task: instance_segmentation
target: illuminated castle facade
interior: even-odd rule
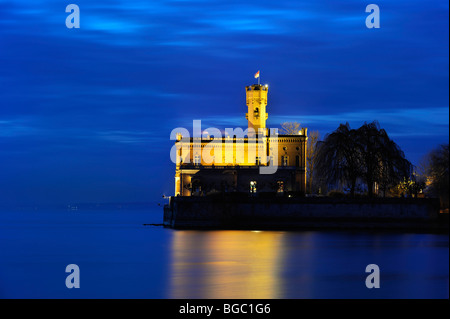
[[[255,194],[268,192],[282,194],[304,194],[306,189],[306,162],[307,128],[302,128],[297,134],[289,135],[279,135],[273,130],[266,129],[268,85],[255,84],[245,87],[246,95],[248,130],[242,135],[242,129],[225,129],[225,136],[221,136],[219,130],[211,132],[209,128],[197,137],[187,137],[177,133],[176,142],[173,149],[176,153],[175,196],[201,196],[219,192],[238,192]]]

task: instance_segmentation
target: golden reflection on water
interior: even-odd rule
[[[280,282],[280,272],[282,268],[282,240],[285,234],[281,232],[229,231],[175,231],[173,235],[170,287],[169,298],[222,298],[226,299],[235,298],[281,298]]]

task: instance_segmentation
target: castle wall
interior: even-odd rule
[[[404,228],[425,229],[439,220],[439,201],[435,199],[404,199],[392,198],[382,199],[378,198],[373,200],[363,199],[297,198],[249,198],[191,197],[172,197],[169,204],[164,209],[164,226],[178,228],[212,228],[273,229],[310,228],[356,228],[360,227],[369,228]]]
[[[251,193],[250,183],[254,182],[255,186],[254,193],[275,192],[305,192],[305,187],[304,183],[306,176],[305,170],[289,167],[279,167],[274,174],[259,174],[259,167],[247,168],[239,168],[235,167],[225,168],[209,167],[211,168],[192,169],[182,170],[180,174],[182,182],[182,196],[202,196],[217,192],[236,192]]]

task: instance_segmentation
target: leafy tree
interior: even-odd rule
[[[357,142],[357,147],[362,157],[362,175],[366,183],[368,190],[368,195],[372,197],[374,183],[377,182],[381,187],[385,196],[387,188],[394,185],[404,178],[408,178],[412,172],[412,166],[410,162],[406,160],[404,154],[396,143],[390,139],[388,135],[384,129],[380,129],[378,122],[374,122],[362,125],[356,132]]]
[[[378,182],[385,194],[388,187],[396,185],[404,178],[408,178],[411,174],[412,166],[410,162],[406,160],[404,154],[396,143],[391,140],[384,129],[380,129],[378,123],[375,121],[368,124],[366,123],[357,130],[351,129],[348,123],[342,124],[332,133],[326,136],[325,140],[319,144],[317,170],[328,183],[349,183],[351,196],[355,194],[356,183],[359,178],[363,179],[367,186],[369,196],[373,196],[373,187],[375,182]]]
[[[331,134],[327,134],[323,142],[318,142],[317,165],[317,169],[316,170],[328,184],[333,183],[340,183],[349,182],[351,186],[350,191],[352,196],[354,195],[357,178],[361,176],[361,155],[356,143],[356,131],[351,129],[348,123],[342,124]]]

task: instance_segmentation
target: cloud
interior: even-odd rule
[[[162,142],[163,138],[160,136],[156,136],[154,131],[127,131],[115,130],[106,131],[96,132],[99,139],[109,141],[120,143],[129,144],[150,144],[151,143],[155,145]]]
[[[448,119],[449,115],[449,107],[436,107],[434,108],[404,109],[378,110],[363,109],[358,111],[326,114],[312,114],[308,115],[296,114],[270,115],[267,123],[267,127],[278,127],[285,122],[300,122],[303,127],[307,127],[311,130],[319,129],[325,133],[330,133],[336,129],[341,123],[349,122],[352,127],[356,128],[360,126],[365,122],[378,121],[382,127],[388,126],[391,129],[389,133],[392,137],[399,136],[407,136],[411,137],[418,136],[429,136],[444,135],[448,133],[449,125]],[[220,129],[228,127],[234,128],[239,127],[247,128],[247,123],[244,112],[243,114],[232,116],[224,114],[220,115],[207,115],[200,117],[196,117],[179,119],[181,123],[189,124],[187,129],[192,130],[192,120],[201,120],[202,128],[212,127],[216,127]]]
[[[0,138],[10,138],[37,134],[40,131],[35,127],[33,127],[28,119],[22,119],[12,119],[4,120],[0,119]]]
[[[169,140],[170,131],[179,125],[191,129],[193,119],[202,119],[202,127],[247,127],[244,86],[254,83],[253,73],[261,69],[262,81],[269,84],[268,126],[277,126],[286,121],[297,121],[311,130],[318,130],[323,134],[331,132],[347,120],[352,127],[358,127],[365,121],[378,120],[391,136],[401,141],[404,151],[418,157],[433,145],[448,139],[448,3],[443,1],[384,1],[380,3],[382,27],[376,31],[365,28],[365,4],[360,1],[258,1],[223,0],[215,1],[77,0],[81,14],[81,29],[66,29],[66,3],[56,0],[0,1],[0,138],[2,161],[10,154],[22,154],[21,161],[9,160],[10,181],[29,163],[42,163],[41,172],[66,171],[66,163],[81,162],[77,167],[100,184],[105,176],[97,176],[98,163],[107,162],[114,168],[125,166],[139,176],[137,163],[154,151],[163,163],[173,142]],[[104,180],[103,189],[108,190],[108,183]],[[95,190],[87,188],[87,192],[95,194]],[[172,170],[166,179],[173,179]]]

